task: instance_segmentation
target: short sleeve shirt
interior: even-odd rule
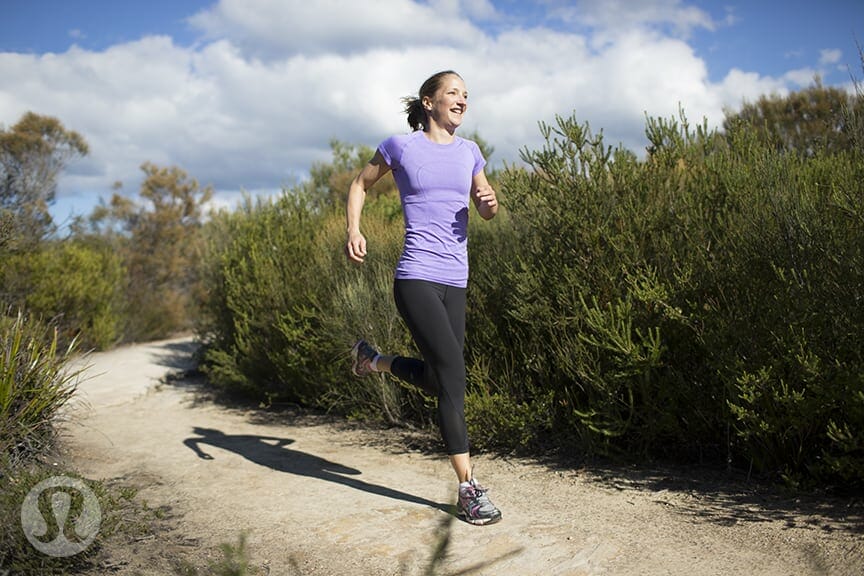
[[[449,144],[439,144],[431,141],[419,130],[406,135],[393,136],[380,143],[378,150],[391,169],[400,194],[405,226],[405,236],[403,250],[394,275],[399,279],[420,279],[458,287],[467,287],[468,276],[467,237],[470,193],[473,177],[483,169],[486,163],[476,143],[459,137]]]

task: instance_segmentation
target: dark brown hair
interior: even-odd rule
[[[404,111],[407,115],[407,121],[412,130],[420,130],[426,128],[428,122],[427,113],[422,104],[422,98],[427,97],[432,98],[441,86],[445,77],[450,75],[454,75],[461,78],[461,76],[452,70],[445,70],[437,73],[429,77],[422,85],[417,96],[410,96],[402,98],[404,106]]]

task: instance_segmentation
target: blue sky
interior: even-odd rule
[[[864,43],[864,2],[853,0],[786,0],[781,3],[772,0],[702,1],[681,4],[705,11],[719,24],[712,30],[699,30],[691,36],[691,43],[698,55],[707,61],[711,80],[718,80],[732,67],[747,67],[764,74],[779,75],[791,68],[811,66],[818,61],[823,50],[841,50],[845,55],[844,64],[854,64],[855,42]],[[200,32],[189,24],[188,17],[214,4],[213,0],[150,0],[146,1],[88,0],[0,0],[3,17],[0,21],[0,52],[21,52],[26,53],[65,52],[73,43],[90,50],[101,50],[148,35],[169,35],[180,45],[192,46],[200,39]],[[516,0],[499,0],[493,5],[507,16],[500,22],[484,23],[483,27],[493,33],[511,26],[545,25],[555,30],[578,30],[579,26],[548,13],[551,3]],[[827,81],[843,83],[848,79],[841,69],[829,70]],[[632,0],[629,4],[638,5],[640,0]],[[577,2],[559,2],[565,5]]]
[[[54,212],[58,220],[89,212],[99,197],[109,198],[113,183],[121,180],[125,193],[136,192],[143,161],[182,167],[204,184],[213,184],[221,204],[230,205],[243,191],[269,195],[304,178],[313,162],[328,161],[330,140],[373,146],[388,134],[406,130],[398,98],[415,91],[428,74],[448,67],[461,72],[472,95],[465,129],[478,131],[496,150],[492,163],[516,162],[519,149],[541,145],[537,123],[572,114],[606,135],[608,143],[644,150],[644,115],[671,116],[682,106],[690,119],[721,125],[724,111],[766,93],[786,93],[806,87],[817,73],[826,85],[850,87],[850,74],[863,75],[855,41],[864,43],[864,1],[747,0],[537,0],[211,0],[0,0],[0,126],[10,126],[27,110],[54,116],[89,140],[92,154],[70,166],[61,180]]]

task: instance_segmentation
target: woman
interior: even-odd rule
[[[362,339],[352,349],[354,375],[361,376],[374,372],[386,372],[421,388],[438,399],[439,426],[452,465],[459,481],[457,514],[469,523],[480,525],[494,523],[501,519],[501,513],[490,501],[484,488],[473,478],[464,412],[466,373],[463,353],[468,272],[467,241],[469,197],[480,215],[488,221],[496,215],[498,208],[496,193],[488,182],[484,171],[485,161],[476,143],[454,135],[467,110],[467,93],[463,79],[452,70],[434,74],[422,84],[418,96],[403,99],[412,133],[390,137],[380,144],[373,158],[354,179],[349,188],[347,206],[347,256],[353,262],[362,263],[367,253],[367,242],[360,229],[361,214],[367,189],[391,170],[400,193],[405,225],[404,247],[395,272],[394,295],[397,307],[424,359],[381,355]]]

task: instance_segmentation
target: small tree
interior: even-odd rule
[[[798,92],[793,92],[786,96],[773,95],[760,97],[755,103],[745,103],[740,111],[734,112],[727,110],[724,128],[728,133],[736,122],[743,122],[756,128],[777,150],[793,152],[810,157],[821,151],[833,153],[851,149],[853,142],[846,112],[850,107],[852,99],[845,91],[835,87],[824,87],[817,76],[813,86]]]
[[[179,167],[162,168],[148,162],[140,166],[145,175],[139,193],[140,203],[118,193],[114,194],[109,204],[97,207],[89,219],[92,230],[113,242],[123,255],[127,273],[128,326],[126,337],[130,339],[146,339],[164,336],[173,331],[189,327],[189,309],[197,283],[195,263],[200,244],[200,232],[204,215],[204,207],[212,197],[212,188],[202,186]]]
[[[0,227],[6,226],[6,231],[0,231],[0,244],[16,241],[25,247],[31,246],[43,238],[53,230],[53,222],[47,207],[54,201],[59,173],[74,159],[87,154],[89,149],[85,139],[76,132],[66,129],[58,119],[27,112],[18,122],[8,130],[0,128]]]

